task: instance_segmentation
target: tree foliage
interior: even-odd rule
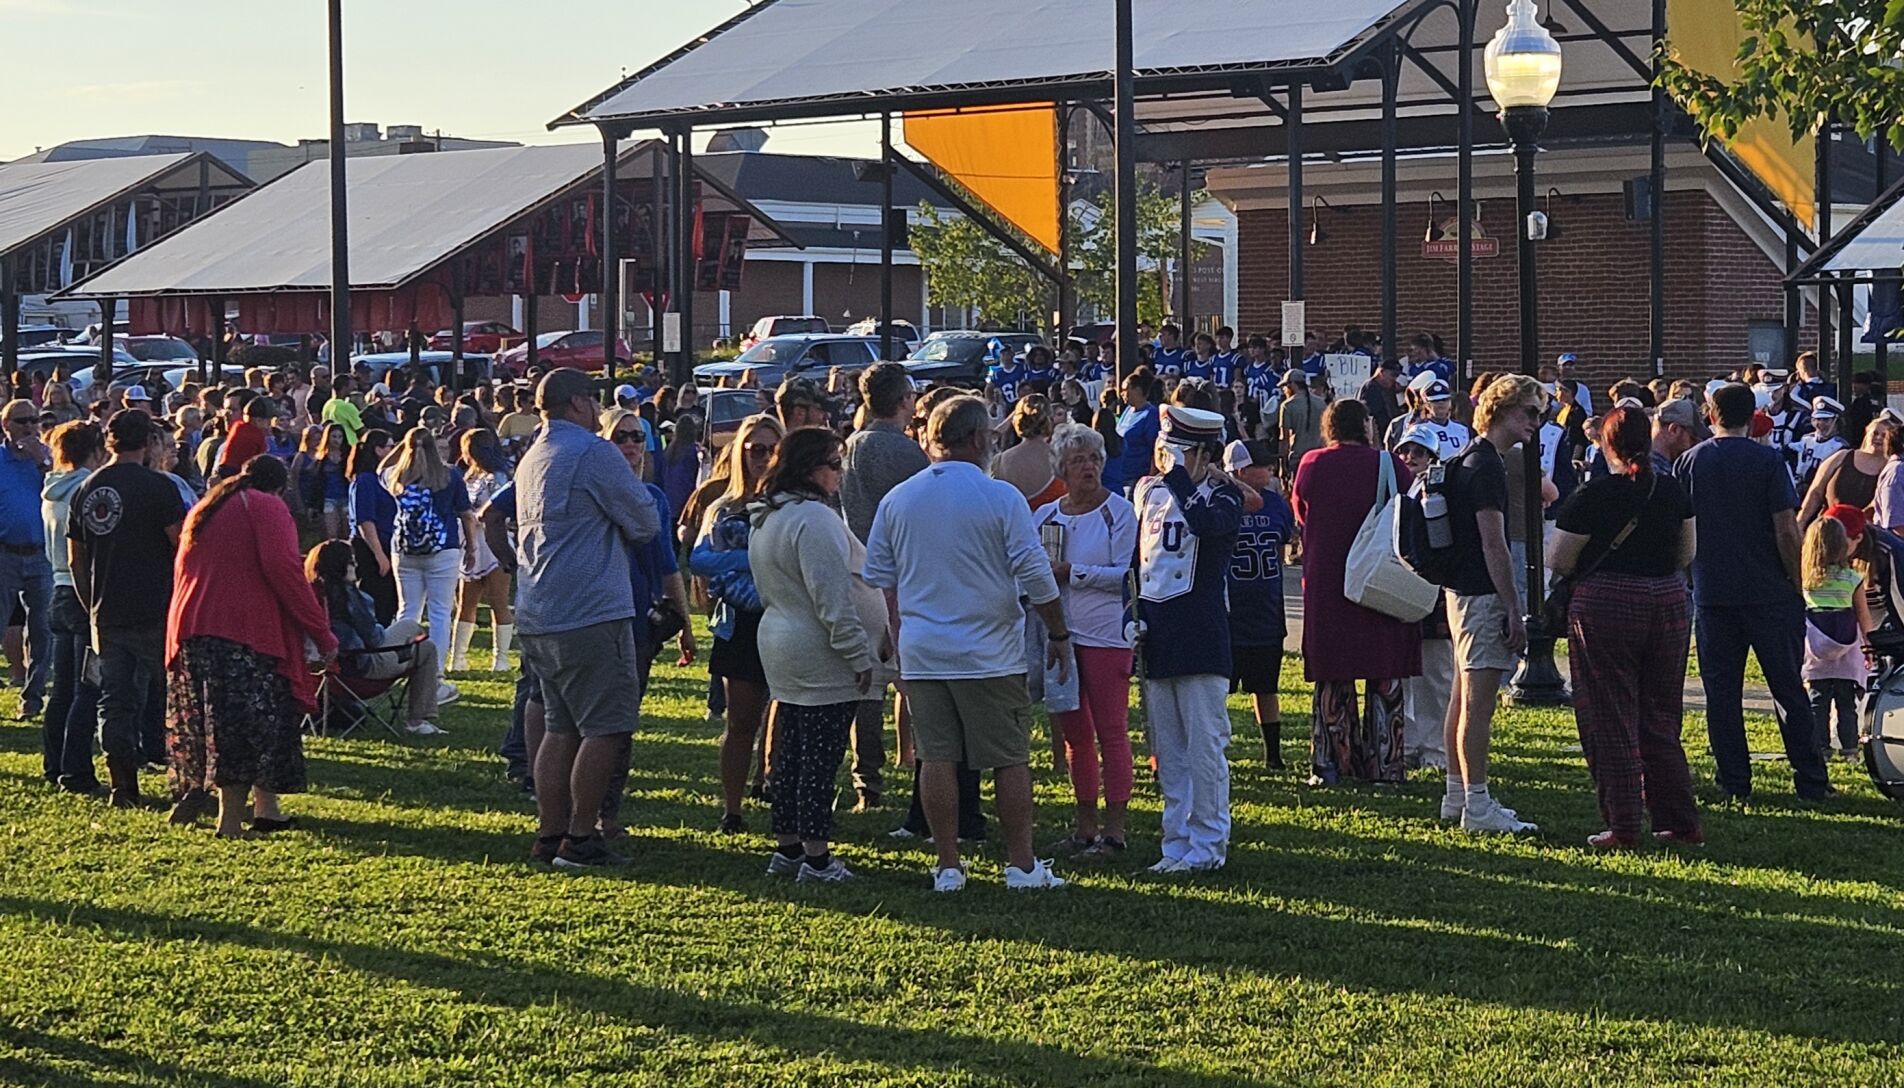
[[[981,322],[1015,328],[1033,328],[1055,308],[1056,289],[1045,277],[975,223],[961,215],[947,215],[923,202],[909,240],[925,271],[931,305],[975,308]],[[1181,227],[1178,200],[1147,184],[1140,187],[1138,201],[1139,320],[1160,323],[1169,308],[1159,270],[1178,257]],[[1113,195],[1106,191],[1088,216],[1071,215],[1069,226],[1078,301],[1101,314],[1110,314],[1115,304],[1115,207]],[[1193,257],[1208,248],[1199,243],[1193,246]]]
[[[1682,62],[1671,38],[1661,43],[1661,85],[1694,119],[1708,136],[1730,140],[1747,120],[1783,116],[1795,138],[1816,131],[1824,115],[1852,128],[1862,140],[1885,134],[1894,147],[1904,143],[1904,0],[1733,0],[1743,30],[1734,72],[1718,75],[1697,71]]]
[[[1180,255],[1181,223],[1179,200],[1146,183],[1140,182],[1137,195],[1137,247],[1139,271],[1138,320],[1153,324],[1161,323],[1170,308],[1160,270]],[[1115,306],[1115,194],[1107,189],[1098,199],[1090,222],[1077,228],[1075,249],[1078,298],[1101,314],[1111,315]],[[1194,242],[1192,249],[1193,259],[1209,247]]]
[[[1050,310],[1055,287],[1020,257],[988,234],[980,225],[961,215],[943,215],[930,204],[920,203],[918,220],[910,229],[910,247],[919,258],[926,276],[929,302],[934,306],[974,307],[981,322],[1014,329],[1031,327]]]

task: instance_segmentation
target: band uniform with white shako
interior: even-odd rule
[[[1165,474],[1144,477],[1134,491],[1139,520],[1138,580],[1142,619],[1148,630],[1144,651],[1148,676],[1160,678],[1193,673],[1229,672],[1227,571],[1241,515],[1242,494],[1231,484],[1208,477],[1194,484],[1178,457]],[[1161,410],[1159,452],[1207,445],[1213,452],[1220,449],[1224,417],[1211,412],[1168,404]]]

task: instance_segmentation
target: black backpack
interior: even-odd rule
[[[1452,541],[1453,533],[1450,525],[1449,544],[1438,548],[1431,545],[1424,505],[1432,494],[1447,502],[1450,467],[1436,463],[1422,479],[1423,489],[1420,498],[1410,495],[1403,496],[1400,507],[1401,516],[1402,558],[1413,571],[1424,579],[1437,585],[1446,586],[1452,577],[1457,565],[1457,550]],[[1454,511],[1450,508],[1446,515],[1451,519]]]

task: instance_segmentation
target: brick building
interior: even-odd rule
[[[1539,184],[1551,234],[1540,246],[1540,358],[1576,352],[1592,385],[1603,387],[1619,376],[1649,376],[1649,221],[1628,216],[1622,183],[1647,173],[1644,147],[1552,150],[1538,159]],[[1777,229],[1693,148],[1670,151],[1664,209],[1666,248],[1664,371],[1669,376],[1707,378],[1753,360],[1770,361],[1782,353],[1784,241]],[[1305,237],[1318,216],[1321,238],[1304,249],[1304,282],[1309,326],[1338,333],[1347,325],[1381,327],[1381,212],[1378,160],[1305,165],[1305,194],[1322,199],[1302,214]],[[1398,163],[1398,334],[1403,340],[1424,329],[1444,336],[1450,357],[1456,353],[1456,266],[1453,258],[1423,255],[1428,231],[1454,239],[1456,166],[1452,156],[1420,156]],[[1519,317],[1517,237],[1512,160],[1507,154],[1483,154],[1475,159],[1476,238],[1485,238],[1473,263],[1473,357],[1469,374],[1518,368]],[[1237,214],[1239,240],[1237,326],[1245,332],[1275,333],[1288,284],[1288,220],[1285,170],[1280,162],[1210,170],[1207,188]],[[1804,325],[1816,326],[1809,303]]]

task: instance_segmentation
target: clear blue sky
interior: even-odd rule
[[[0,68],[0,162],[72,139],[147,134],[267,139],[286,143],[325,136],[327,125],[326,0],[0,0],[0,41],[7,44]],[[738,0],[344,0],[347,111],[349,121],[420,125],[452,135],[526,142],[577,142],[594,137],[592,130],[545,131],[547,121],[743,9]],[[776,128],[768,147],[794,153],[877,154],[875,123]]]

